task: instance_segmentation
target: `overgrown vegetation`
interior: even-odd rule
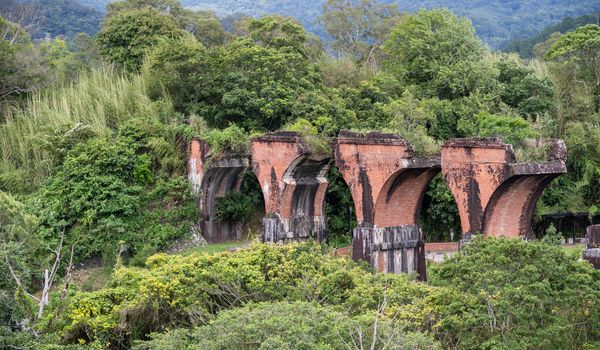
[[[549,227],[544,243],[486,239],[474,241],[456,257],[431,268],[429,285],[403,276],[377,274],[363,265],[327,255],[326,248],[311,244],[276,248],[258,245],[234,254],[171,256],[154,254],[185,238],[202,240],[194,225],[198,211],[186,178],[187,146],[192,137],[199,137],[210,145],[209,161],[249,154],[250,136],[284,128],[300,133],[315,154],[331,154],[329,140],[344,129],[396,132],[412,143],[420,156],[436,155],[443,141],[457,137],[499,137],[514,145],[520,161],[543,160],[548,150],[537,138],[563,138],[569,150],[568,174],[555,180],[539,200],[536,217],[548,212],[597,212],[600,193],[600,58],[600,28],[590,23],[563,34],[554,34],[535,46],[535,59],[527,61],[514,54],[490,52],[478,37],[471,22],[446,10],[422,10],[408,15],[396,6],[374,1],[326,1],[320,22],[334,41],[323,43],[292,18],[274,15],[255,18],[236,16],[220,22],[213,13],[186,9],[176,0],[126,0],[111,3],[98,36],[70,33],[68,28],[56,28],[68,36],[36,43],[29,34],[38,33],[26,10],[21,17],[1,6],[0,33],[0,347],[97,348],[294,348],[301,339],[305,348],[538,349],[594,349],[600,347],[598,273],[572,254],[565,256],[557,246],[561,234]],[[428,241],[459,239],[460,225],[456,203],[440,175],[433,180],[425,196],[419,220]],[[331,167],[325,208],[330,246],[348,245],[356,220],[351,194],[336,166]],[[249,172],[239,192],[217,199],[217,220],[257,225],[264,212],[261,187]],[[72,281],[76,264],[92,262],[104,271],[115,270],[109,282],[83,291]]]
[[[78,292],[72,295],[64,313],[49,326],[67,343],[78,343],[101,347],[122,348],[136,344],[137,349],[193,349],[210,348],[231,349],[278,348],[306,343],[306,348],[338,348],[344,344],[389,346],[394,349],[479,349],[483,346],[494,348],[591,349],[599,344],[598,321],[600,315],[598,273],[587,263],[566,255],[560,248],[543,243],[501,239],[476,239],[462,252],[431,270],[431,285],[415,282],[404,275],[378,274],[345,258],[333,257],[315,243],[275,247],[259,244],[238,252],[209,255],[170,256],[162,254],[149,258],[144,268],[129,267],[116,270],[108,287],[94,292]]]

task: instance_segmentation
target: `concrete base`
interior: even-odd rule
[[[590,248],[592,249],[587,249],[583,251],[583,259],[589,261],[596,269],[600,269],[600,248]]]
[[[399,273],[410,273],[415,272],[419,274],[421,280],[426,280],[424,242],[422,238],[422,233],[418,225],[401,225],[403,226],[385,227],[381,228],[377,227],[357,227],[353,233],[353,260],[367,260],[378,272]]]
[[[291,242],[301,242],[313,239],[319,242],[326,240],[327,234],[326,224],[324,216],[305,216],[290,218],[281,218],[277,215],[267,217],[263,218],[263,234],[262,241],[265,243],[272,243],[283,244]]]

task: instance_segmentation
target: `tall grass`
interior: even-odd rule
[[[61,147],[84,134],[105,135],[110,133],[126,120],[135,117],[144,117],[150,121],[163,122],[173,113],[170,101],[152,102],[147,95],[145,81],[140,75],[126,76],[118,73],[110,67],[92,69],[80,75],[77,81],[62,87],[35,93],[19,108],[8,108],[0,112],[0,190],[29,191],[39,186],[57,163]],[[27,179],[28,183],[24,184],[20,179]],[[20,189],[10,187],[26,187]]]

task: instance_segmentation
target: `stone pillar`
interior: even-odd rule
[[[481,233],[490,236],[519,237],[520,236],[529,237],[533,236],[531,225],[536,203],[543,191],[552,180],[561,174],[566,173],[566,146],[562,140],[548,140],[539,142],[537,147],[548,147],[550,150],[547,162],[517,163],[512,146],[496,138],[481,139],[473,138],[471,139],[450,139],[442,147],[441,159],[442,171],[446,183],[452,192],[457,203],[462,229],[463,240],[468,240],[472,234]]]
[[[365,259],[380,272],[418,272],[421,278],[425,279],[425,260],[423,234],[418,224],[418,217],[422,200],[431,179],[440,171],[439,158],[417,158],[411,145],[398,135],[373,132],[362,134],[349,131],[341,131],[335,142],[335,161],[349,187],[353,197],[359,226],[353,231],[353,260]]]
[[[591,263],[596,269],[600,269],[600,225],[592,225],[587,227],[586,231],[585,242],[586,246],[583,252],[583,258]]]
[[[265,201],[266,216],[263,220],[263,242],[276,243],[283,243],[291,241],[302,241],[312,238],[318,241],[325,241],[327,232],[325,218],[323,212],[323,202],[328,183],[326,176],[331,159],[329,155],[312,154],[308,146],[296,132],[279,131],[251,139],[252,157],[252,167],[259,181]]]
[[[208,243],[214,243],[242,239],[242,225],[238,223],[216,222],[215,218],[216,214],[215,206],[217,198],[223,196],[232,191],[239,191],[244,173],[249,167],[250,162],[247,156],[241,156],[216,160],[208,159],[209,148],[207,143],[199,139],[194,138],[191,143],[188,165],[188,177],[192,184],[193,193],[197,200],[198,214],[198,225],[204,237]]]

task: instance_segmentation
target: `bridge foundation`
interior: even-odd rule
[[[359,226],[353,231],[353,259],[357,260],[362,259],[367,261],[380,272],[417,272],[421,279],[425,279],[425,258],[423,234],[418,224],[418,216],[423,197],[432,178],[440,171],[439,158],[417,158],[411,145],[398,135],[373,132],[362,134],[349,131],[341,131],[335,143],[335,157],[337,165],[352,194]]]

